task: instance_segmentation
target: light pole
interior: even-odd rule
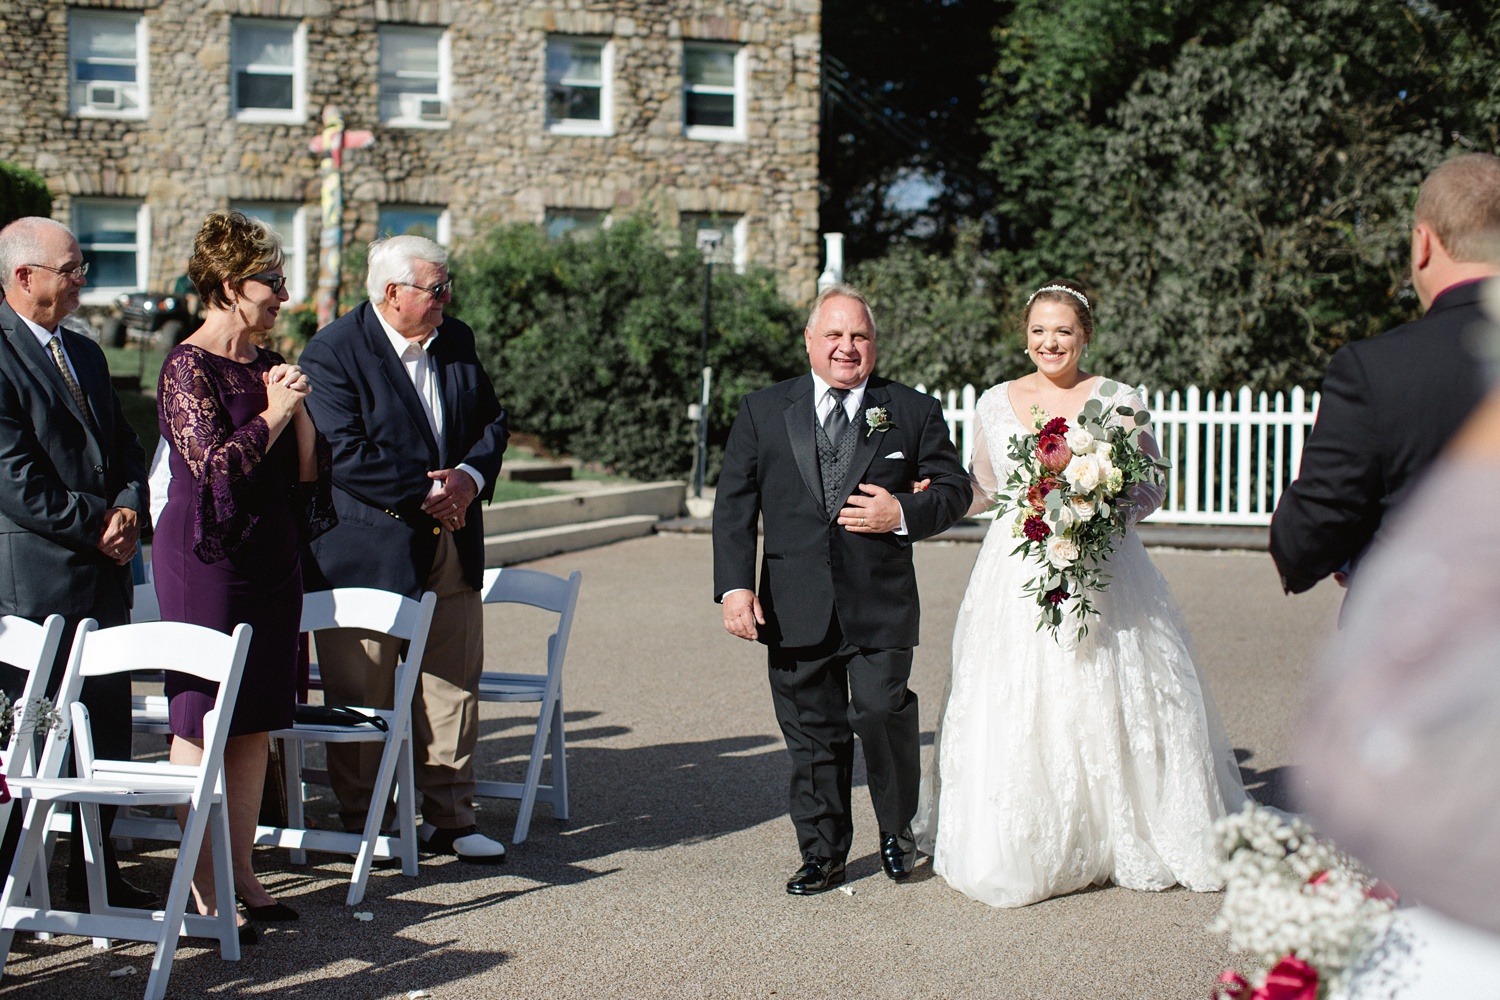
[[[697,231],[696,244],[705,261],[705,273],[700,351],[701,388],[699,402],[689,405],[689,417],[698,423],[695,445],[694,468],[694,498],[701,498],[706,476],[708,436],[708,420],[712,370],[708,363],[708,338],[711,321],[711,298],[713,260],[723,241],[723,234],[720,230],[705,229]]]

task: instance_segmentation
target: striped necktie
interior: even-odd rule
[[[75,378],[62,351],[61,338],[55,334],[49,341],[47,346],[54,362],[75,402],[89,424],[93,425],[93,416],[81,387]]]

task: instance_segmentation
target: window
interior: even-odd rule
[[[292,303],[304,301],[307,293],[307,276],[305,208],[301,204],[286,202],[232,202],[231,207],[271,227],[281,239],[285,256],[284,273],[287,278],[287,289]]]
[[[684,45],[683,117],[685,134],[690,138],[726,140],[743,140],[745,136],[745,57],[743,46],[691,42]]]
[[[698,248],[698,232],[709,230],[721,233],[719,247],[710,255],[714,264],[731,264],[737,273],[743,273],[746,265],[745,242],[745,222],[742,216],[734,214],[680,212],[679,219],[683,247]]]
[[[565,36],[552,36],[547,41],[546,64],[546,121],[550,131],[562,134],[606,135],[612,133],[612,45],[608,40]]]
[[[395,235],[413,235],[422,236],[445,245],[449,242],[449,217],[447,211],[436,206],[414,205],[384,205],[379,208],[378,227],[380,239]]]
[[[145,117],[147,110],[147,45],[145,19],[139,14],[69,11],[68,33],[69,45],[70,105],[73,113],[82,116]]]
[[[543,227],[549,239],[554,239],[583,237],[597,231],[604,226],[606,214],[603,210],[589,209],[556,208],[546,210]]]
[[[300,122],[305,119],[304,82],[306,58],[305,32],[300,22],[251,18],[235,18],[231,24],[231,79],[234,113],[241,121]]]
[[[84,259],[90,266],[87,285],[83,290],[84,301],[92,304],[110,301],[121,292],[139,291],[145,288],[148,280],[150,227],[147,210],[141,201],[127,200],[76,199],[72,205],[71,222]]]
[[[448,36],[444,29],[389,25],[382,25],[379,30],[380,65],[379,96],[381,121],[404,126],[446,127],[448,118],[449,84],[450,69]]]

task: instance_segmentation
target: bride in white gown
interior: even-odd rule
[[[1157,891],[1178,884],[1197,891],[1221,888],[1208,830],[1214,821],[1247,799],[1233,754],[1208,692],[1195,671],[1188,633],[1170,591],[1132,527],[1108,561],[1109,586],[1094,599],[1098,612],[1081,641],[1066,616],[1056,635],[1037,630],[1037,605],[1022,590],[1037,570],[1013,552],[1017,545],[1008,516],[992,526],[979,553],[956,622],[950,692],[938,732],[937,755],[923,787],[916,828],[919,847],[933,857],[933,869],[961,892],[994,906],[1020,906],[1103,882]],[[978,401],[973,466],[976,500],[971,513],[985,510],[1011,470],[1008,440],[1032,431],[1033,408],[1073,421],[1087,399],[1097,396],[1106,380],[1078,369],[1093,326],[1087,296],[1072,282],[1055,282],[1033,294],[1026,313],[1028,352],[1038,371],[987,390]],[[1160,504],[1160,491],[1138,490],[1131,518],[1142,518]],[[1105,404],[1144,408],[1137,394],[1122,388]]]

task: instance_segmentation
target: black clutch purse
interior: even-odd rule
[[[346,707],[303,704],[297,704],[294,709],[294,722],[316,725],[328,725],[346,727],[355,727],[367,724],[383,732],[388,730],[388,724],[385,719],[379,716],[371,715]]]

